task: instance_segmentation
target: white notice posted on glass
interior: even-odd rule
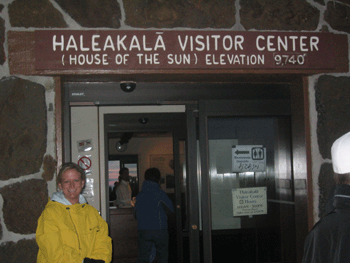
[[[267,214],[267,187],[255,187],[253,188],[242,188],[232,189],[233,211],[233,216],[251,216],[256,215]]]
[[[237,145],[232,148],[232,172],[262,172],[266,170],[266,148],[260,145]]]

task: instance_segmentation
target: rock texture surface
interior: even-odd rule
[[[121,11],[118,2],[114,0],[77,0],[73,1],[69,0],[55,0],[65,12],[71,16],[77,23],[84,27],[88,27],[95,28],[99,27],[104,28],[120,28]]]
[[[0,80],[0,121],[1,125],[0,134],[0,180],[5,180],[39,172],[46,149],[47,135],[47,126],[45,96],[45,88],[41,85],[18,78],[9,78]]]
[[[42,173],[42,177],[45,181],[49,181],[53,180],[55,171],[56,169],[57,162],[56,161],[51,155],[47,155],[44,157],[43,164],[43,168],[44,172]]]
[[[318,215],[321,219],[325,214],[325,210],[327,202],[332,195],[332,191],[334,186],[335,186],[335,182],[333,178],[333,171],[332,164],[330,163],[323,163],[321,167],[320,174],[319,173],[318,183],[320,192],[319,197],[319,211]]]
[[[126,15],[125,23],[130,26],[141,28],[148,28],[152,27],[157,28],[174,28],[178,27],[197,28],[231,28],[235,22],[235,5],[234,1],[226,0],[209,0],[205,1],[201,0],[182,0],[178,1],[166,0],[131,0],[129,1],[123,1]]]
[[[28,28],[32,27],[37,28],[63,28],[67,27],[62,14],[55,8],[53,6],[49,0],[33,0],[29,1],[25,0],[14,0],[8,7],[9,10],[10,22],[13,27],[21,27]]]
[[[350,110],[349,112],[350,104],[350,98],[349,94],[350,88],[350,77],[337,77],[326,75],[319,77],[315,87],[316,97],[316,109],[318,114],[317,131],[317,135],[320,153],[324,159],[331,159],[331,147],[334,141],[342,135],[349,131],[350,131]]]
[[[7,186],[0,188],[0,193],[4,201],[3,210],[4,223],[9,231],[21,234],[28,234],[35,233],[37,225],[37,221],[48,201],[47,183],[44,180],[34,179],[29,180]]]
[[[333,1],[331,1],[327,3],[327,10],[324,15],[325,19],[333,29],[345,32],[350,33],[350,7],[346,5]]]
[[[36,258],[38,251],[38,247],[36,243],[35,239],[29,240],[24,240],[24,239],[14,243],[16,242],[7,242],[3,244],[0,245],[0,262],[3,263],[15,262],[18,263],[36,263]]]
[[[241,10],[240,12],[241,16],[241,22],[246,30],[254,29],[259,30],[292,30],[296,31],[305,30],[309,31],[317,28],[320,16],[319,10],[312,6],[305,0],[294,1],[292,0],[284,0],[280,1],[268,0],[264,1],[258,0],[249,0],[251,1],[240,0]]]
[[[5,19],[4,21],[1,17],[0,20],[0,65],[3,65],[5,63],[6,59],[5,51],[4,47],[5,39]]]

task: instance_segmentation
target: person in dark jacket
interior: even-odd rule
[[[153,245],[156,250],[156,254],[157,262],[168,262],[168,249],[169,239],[167,217],[166,209],[174,213],[172,202],[163,190],[160,189],[160,184],[159,184],[161,175],[159,169],[155,168],[148,168],[145,173],[145,180],[143,183],[141,192],[136,197],[136,203],[134,209],[135,216],[138,223],[138,241],[139,253],[137,263],[145,262],[149,262]]]
[[[304,245],[303,263],[339,263],[350,262],[350,176],[350,132],[338,138],[333,144],[331,151],[333,168],[336,185],[333,198],[333,210],[326,215],[316,223],[312,230],[307,235]]]

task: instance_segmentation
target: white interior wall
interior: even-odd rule
[[[121,153],[116,150],[115,145],[119,139],[111,139],[109,142],[109,153],[116,155],[138,155],[139,168],[139,182],[140,190],[144,179],[144,174],[146,169],[150,168],[151,164],[150,159],[151,155],[160,154],[173,154],[173,142],[172,137],[158,137],[156,138],[133,138],[129,141],[127,150]],[[161,186],[163,190],[166,190],[163,183]]]
[[[83,193],[89,204],[95,207],[99,212],[101,209],[100,201],[99,168],[99,149],[98,126],[98,107],[92,106],[87,107],[71,107],[71,139],[72,161],[78,163],[80,166],[85,167],[86,177],[86,181],[85,188]],[[91,141],[92,145],[92,148],[84,147],[79,147],[78,143],[82,144]],[[88,169],[87,167],[91,165]],[[80,158],[82,158],[80,162]]]

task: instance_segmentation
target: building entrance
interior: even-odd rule
[[[97,108],[100,152],[100,170],[101,214],[108,220],[107,176],[108,151],[116,142],[110,143],[108,138],[109,128],[119,133],[131,132],[135,134],[134,139],[140,138],[141,134],[169,140],[168,144],[142,157],[136,153],[124,152],[138,156],[139,190],[142,185],[142,171],[151,166],[164,166],[163,187],[172,199],[176,208],[175,214],[169,217],[171,230],[170,250],[172,262],[200,262],[209,263],[233,256],[243,258],[248,262],[300,262],[303,239],[307,232],[306,181],[306,160],[302,100],[302,87],[288,84],[202,84],[177,83],[173,84],[148,83],[135,87],[140,91],[133,96],[122,92],[111,91],[109,84],[89,84],[69,83],[65,86],[70,97],[74,102],[69,105],[73,108],[89,101],[92,107]],[[176,113],[153,111],[150,117],[146,109],[174,107]],[[158,115],[158,120],[147,128],[141,121],[146,119],[151,120]],[[146,143],[136,143],[144,152],[151,147],[149,138]],[[168,171],[171,159],[173,163],[172,170]],[[127,149],[133,149],[131,139]],[[72,94],[85,94],[77,97]],[[138,105],[132,105],[133,100]],[[166,89],[169,93],[162,93]],[[145,168],[141,168],[142,161]]]

